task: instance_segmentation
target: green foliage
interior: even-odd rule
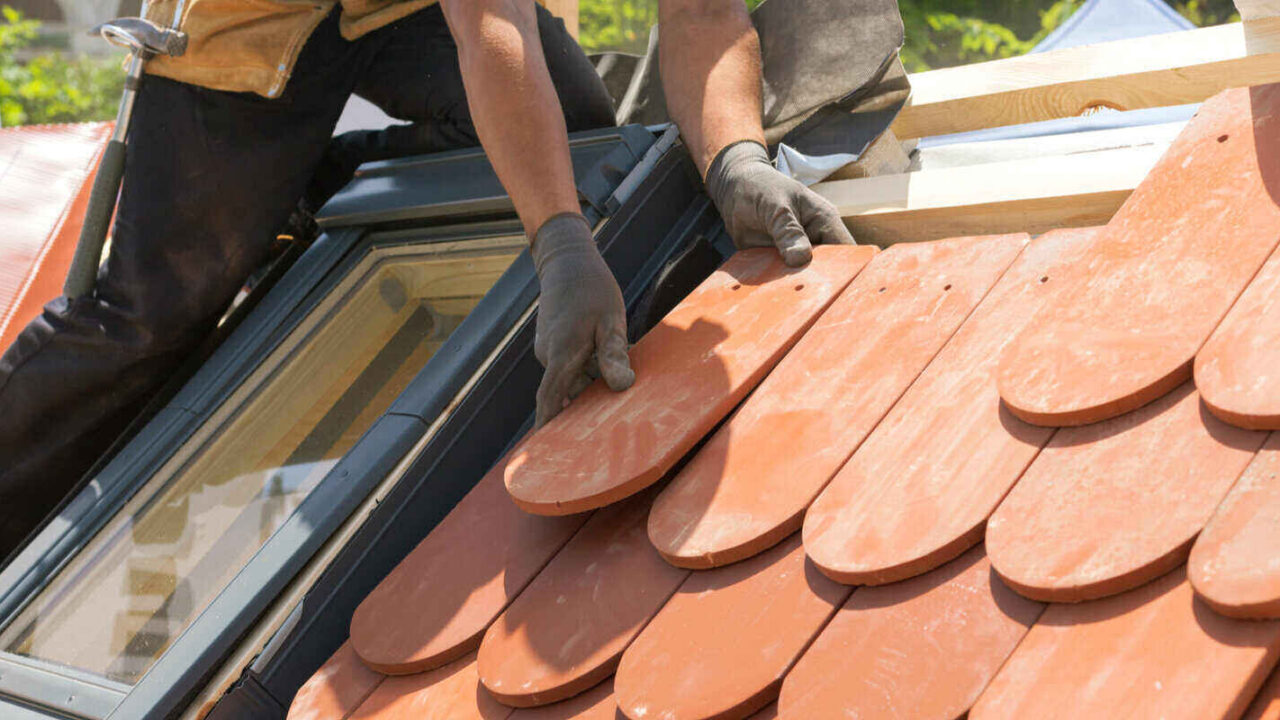
[[[898,0],[906,29],[906,42],[901,56],[911,72],[1019,55],[1028,51],[1064,22],[1083,4],[1085,0]],[[580,0],[581,42],[590,51],[609,49],[642,54],[646,47],[649,28],[657,19],[657,0]],[[1203,26],[1238,20],[1232,0],[1171,0],[1170,4],[1193,23]],[[763,0],[747,0],[747,5],[753,8]]]
[[[6,127],[25,124],[92,121],[108,119],[113,116],[123,85],[123,75],[119,59],[70,58],[58,53],[41,54],[27,60],[21,59],[21,52],[36,40],[39,22],[25,19],[16,11],[6,6],[0,9],[3,21],[0,25],[0,124]]]

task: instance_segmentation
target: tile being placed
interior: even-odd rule
[[[288,711],[287,720],[345,720],[361,705],[386,677],[369,669],[361,662],[348,642],[343,644],[335,654],[299,689]]]
[[[563,412],[533,435],[513,458],[506,471],[507,488],[520,507],[535,514],[562,515],[600,507],[636,493],[657,481],[752,390],[875,254],[874,247],[819,246],[811,263],[802,268],[787,268],[774,249],[741,250],[698,287],[636,345],[630,355],[638,380],[628,392],[612,393],[600,381],[591,386]]]
[[[1243,618],[1280,618],[1280,434],[1272,434],[1262,449],[1219,507],[1193,547],[1189,563],[1190,580],[1200,597],[1221,614]]]
[[[1000,351],[1040,308],[1073,283],[1073,265],[1089,254],[1096,230],[1073,230],[1052,232],[1031,243],[811,507],[804,521],[804,543],[809,556],[827,576],[848,584],[883,584],[908,578],[941,566],[981,541],[986,520],[1053,433],[1051,429],[1029,426],[1002,409],[993,378]]]
[[[857,590],[784,680],[778,704],[785,718],[858,718],[862,720],[954,720],[967,712],[1045,607],[1016,595],[995,578],[980,546],[941,568],[901,583]]]
[[[1213,612],[1196,599],[1182,569],[1128,593],[1088,603],[1050,606],[1011,656],[969,714],[971,720],[1035,718],[1039,720],[1090,718],[1162,718],[1168,720],[1223,720],[1239,718],[1274,665],[1280,650],[1280,622],[1252,622],[1228,619]]]
[[[351,720],[504,720],[511,714],[511,709],[498,703],[479,684],[474,653],[434,670],[413,675],[388,678],[365,700],[351,717]]]
[[[483,684],[500,702],[519,707],[545,705],[576,695],[612,675],[625,649],[689,574],[664,562],[646,538],[645,523],[654,493],[644,493],[598,512],[488,630],[479,650],[479,671]]]
[[[1209,409],[1226,422],[1251,429],[1280,430],[1280,251],[1276,251],[1264,266],[1196,357],[1194,369],[1196,385]]]
[[[1085,278],[1047,309],[1004,353],[998,376],[1000,394],[1015,415],[1035,424],[1059,426],[1080,425],[1116,417],[1159,398],[1191,378],[1193,359],[1280,240],[1280,138],[1280,85],[1226,90],[1205,103],[1166,154],[1108,224],[1087,262]]]
[[[393,675],[414,673],[438,667],[476,649],[486,629],[587,520],[586,516],[559,518],[534,517],[516,508],[505,491],[502,474],[504,463],[499,462],[356,609],[351,626],[351,645],[368,667]]]
[[[683,720],[741,720],[763,709],[775,699],[784,676],[851,591],[825,578],[805,560],[799,538],[794,536],[768,551],[735,565],[693,573],[624,654],[614,682],[619,707],[629,719],[676,718]]]
[[[1025,234],[895,245],[878,255],[824,314],[777,367],[660,495],[649,518],[649,538],[668,561],[681,567],[706,568],[736,562],[764,550],[799,529],[805,509],[977,305],[1030,239]]]
[[[1074,602],[1103,597],[1131,589],[1184,564],[1196,537],[1262,445],[1266,435],[1226,425],[1205,410],[1190,382],[1155,402],[1115,420],[1060,431],[993,515],[987,530],[987,548],[994,567],[1003,580],[1022,595],[1043,601]]]

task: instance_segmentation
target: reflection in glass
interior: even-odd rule
[[[401,392],[523,249],[523,237],[503,237],[424,246],[407,246],[372,251],[161,470],[1,635],[0,646],[8,651],[78,668],[129,684],[137,680],[254,555]]]

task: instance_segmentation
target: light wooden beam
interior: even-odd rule
[[[1099,44],[915,74],[910,77],[914,95],[892,128],[901,140],[1074,116],[1094,107],[1129,110],[1200,102],[1227,88],[1280,82],[1280,16],[1253,21]],[[1265,0],[1269,4],[1280,5],[1280,0]]]
[[[1268,17],[1272,17],[1280,15],[1280,0],[1235,0],[1235,5],[1243,20],[1253,20]]]
[[[1035,234],[1062,227],[1083,227],[1106,224],[1168,148],[1167,142],[1146,146],[909,173],[820,183],[813,188],[836,205],[857,241],[885,246],[898,242],[931,240],[952,237],[1025,231]]]
[[[576,40],[579,36],[579,0],[536,0],[541,4],[545,6],[552,14],[564,20],[567,29]]]

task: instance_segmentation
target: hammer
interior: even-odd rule
[[[186,34],[172,28],[164,28],[143,18],[130,17],[117,19],[100,25],[92,31],[113,44],[130,49],[130,60],[113,133],[105,150],[93,184],[77,247],[63,289],[63,294],[70,299],[81,297],[92,291],[96,278],[105,241],[114,212],[124,170],[128,129],[146,61],[157,55],[176,57],[185,53],[188,39]],[[180,20],[182,3],[175,17],[175,25]]]

